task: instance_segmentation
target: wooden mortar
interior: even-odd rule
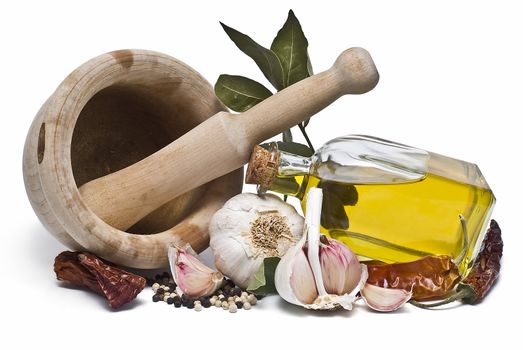
[[[121,50],[102,55],[85,63],[69,75],[46,102],[35,117],[27,137],[24,151],[23,168],[26,189],[33,208],[42,223],[58,240],[72,249],[87,250],[116,263],[139,268],[154,268],[167,265],[166,244],[177,240],[190,243],[195,250],[200,251],[208,246],[207,226],[212,215],[228,199],[242,190],[242,169],[236,170],[213,181],[191,190],[167,202],[129,228],[126,232],[106,223],[93,213],[81,198],[78,188],[87,182],[122,169],[156,152],[216,113],[226,109],[215,96],[212,86],[197,72],[185,64],[169,56],[155,52],[139,50]]]
[[[207,225],[211,216],[226,199],[241,190],[242,170],[238,170],[248,161],[253,146],[307,119],[343,95],[366,93],[378,83],[379,75],[368,52],[360,48],[352,48],[343,52],[330,69],[296,83],[265,100],[241,115],[219,112],[223,107],[215,98],[211,87],[194,71],[182,63],[164,55],[143,51],[120,51],[101,56],[81,66],[66,79],[38,114],[28,135],[24,158],[24,174],[28,193],[35,210],[48,229],[63,242],[74,248],[83,248],[116,263],[141,268],[156,268],[166,264],[166,247],[168,242],[177,240],[190,243],[196,250],[204,249],[208,241]],[[163,232],[149,235],[138,235],[133,232],[153,233],[179,221],[183,221]],[[168,226],[161,218],[166,211],[171,219]],[[105,125],[106,118],[116,120]],[[110,156],[114,150],[121,156]],[[202,121],[214,113],[214,117]]]

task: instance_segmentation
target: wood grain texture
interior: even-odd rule
[[[229,198],[242,190],[242,169],[235,170],[213,181],[190,191],[185,191],[183,197],[171,196],[156,207],[148,210],[149,216],[137,222],[131,233],[118,229],[98,217],[84,201],[78,189],[81,184],[122,169],[161,149],[216,113],[225,109],[215,96],[211,85],[195,71],[183,63],[169,56],[154,52],[141,50],[123,50],[99,56],[89,61],[70,74],[43,106],[35,118],[27,136],[24,152],[23,168],[25,185],[33,209],[46,228],[60,241],[73,249],[85,249],[116,263],[137,268],[156,268],[167,265],[166,256],[167,244],[173,241],[190,243],[198,252],[205,249],[208,243],[207,226],[213,212]],[[147,202],[147,197],[133,199],[138,207]],[[120,185],[129,186],[123,178]],[[45,123],[45,133],[40,132]],[[176,176],[175,168],[171,173]]]
[[[241,191],[243,170],[242,166],[247,162],[253,146],[308,118],[345,94],[359,94],[371,90],[377,83],[379,76],[370,55],[364,49],[354,48],[342,53],[331,69],[297,83],[265,100],[242,115],[227,113],[215,96],[212,87],[195,71],[183,63],[163,54],[139,50],[122,50],[100,56],[87,62],[69,75],[38,113],[29,132],[24,153],[24,177],[28,195],[35,211],[48,230],[64,243],[74,249],[85,249],[113,262],[137,268],[155,268],[166,265],[166,249],[169,242],[190,243],[198,252],[208,246],[207,226],[213,214],[228,198]]]
[[[80,189],[82,196],[92,210],[104,220],[114,226],[123,229],[130,227],[138,220],[173,198],[242,166],[247,163],[253,146],[307,119],[343,95],[364,93],[374,88],[378,81],[379,75],[368,52],[360,48],[353,48],[345,51],[338,58],[331,69],[303,80],[271,96],[241,115],[221,112],[210,118],[162,149],[146,158],[128,167],[84,184]]]

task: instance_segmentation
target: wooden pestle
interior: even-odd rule
[[[91,210],[107,223],[118,229],[125,230],[154,210],[175,197],[240,167],[248,162],[253,146],[309,118],[345,94],[362,94],[374,88],[380,78],[369,52],[361,48],[351,48],[341,54],[330,69],[296,83],[272,96],[240,115],[224,112],[218,113],[154,154],[126,168],[89,182],[79,188],[83,200]]]

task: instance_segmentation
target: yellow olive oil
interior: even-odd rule
[[[267,189],[299,198],[305,213],[306,196],[310,188],[319,187],[324,191],[321,218],[321,231],[349,246],[362,260],[367,259],[379,260],[387,263],[411,261],[429,255],[450,255],[459,266],[462,274],[467,274],[478,252],[487,229],[495,200],[493,193],[477,165],[456,159],[374,137],[358,135],[346,135],[327,142],[309,158],[273,149],[265,155],[266,162],[258,162],[263,168],[249,174],[269,174],[271,181]]]
[[[475,248],[474,242],[482,239],[479,235],[485,232],[483,225],[487,222],[495,199],[490,189],[460,182],[430,173],[416,182],[387,184],[349,184],[322,180],[314,176],[278,176],[271,187],[272,190],[299,198],[305,213],[306,194],[311,187],[322,187],[324,195],[322,214],[322,232],[346,244],[363,260],[370,259],[391,263],[411,261],[427,255],[447,255],[457,258],[466,249],[465,257],[460,266],[461,273],[466,274],[471,264]],[[350,205],[341,203],[337,195],[349,186],[353,187],[357,196]],[[459,217],[461,214],[465,218],[467,235],[466,237]]]
[[[358,197],[355,205],[344,205],[343,210],[348,219],[349,227],[322,227],[323,232],[343,242],[362,258],[374,259],[386,262],[400,262],[411,261],[426,255],[449,255],[457,259],[467,242],[476,242],[488,215],[494,199],[491,190],[457,182],[429,173],[425,178],[412,183],[390,184],[362,184],[354,185]],[[461,266],[462,271],[467,269],[474,247],[469,244],[465,258]],[[305,193],[312,187],[318,187],[320,179],[310,176],[306,184]],[[468,236],[465,238],[459,217],[460,213],[465,218]],[[302,197],[302,206],[305,207],[305,201]],[[348,184],[335,184],[342,187]],[[329,200],[329,194],[327,194],[325,199]]]

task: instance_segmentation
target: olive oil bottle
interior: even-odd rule
[[[323,232],[345,243],[362,259],[373,259],[389,263],[411,261],[427,255],[450,255],[459,263],[461,272],[466,274],[479,250],[495,202],[495,198],[477,165],[396,143],[368,136],[350,135],[329,141],[309,158],[281,151],[274,147],[270,151],[260,147],[255,149],[247,171],[246,182],[258,184],[261,192],[270,190],[300,198],[304,210],[307,191],[313,187],[323,188],[324,197],[321,222]]]

